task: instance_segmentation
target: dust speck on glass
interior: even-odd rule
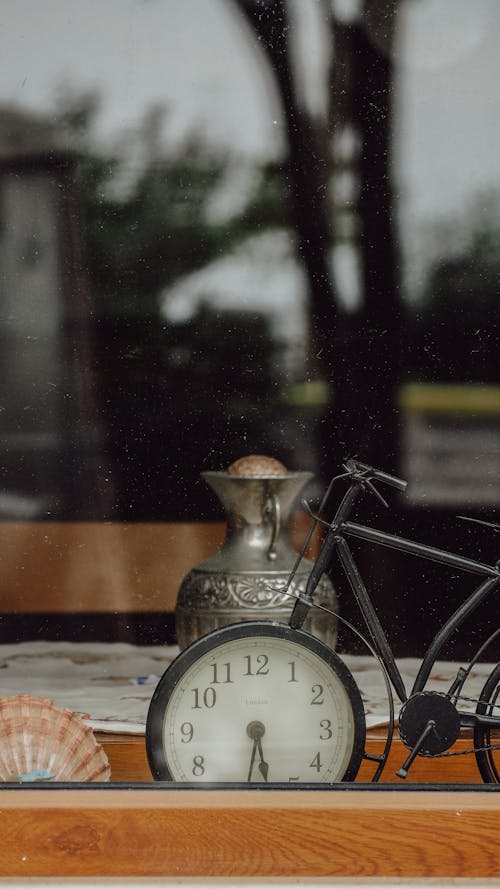
[[[393,725],[388,681],[403,701],[406,747],[435,751],[428,723],[449,717],[430,708],[422,725],[405,701],[404,689],[419,688],[419,666],[439,630],[476,587],[460,560],[481,565],[492,590],[498,573],[500,484],[499,276],[500,272],[499,5],[489,0],[337,0],[329,4],[281,0],[109,0],[101,5],[55,0],[3,0],[0,46],[0,629],[0,778],[7,782],[81,780],[79,770],[56,769],[77,727],[99,764],[87,780],[136,781],[172,774],[198,780],[218,773],[208,761],[216,741],[198,743],[198,735],[216,723],[216,702],[227,690],[223,719],[248,707],[229,774],[244,783],[272,780],[273,728],[258,708],[281,698],[302,715],[312,703],[293,698],[299,664],[313,687],[329,689],[353,741],[326,755],[313,745],[329,742],[333,716],[327,712],[314,728],[300,715],[302,744],[311,746],[304,774],[294,754],[281,762],[291,783],[355,777],[365,744],[365,726]],[[485,692],[484,717],[495,715],[500,649],[493,592],[446,639],[430,681],[447,702],[463,691],[451,664],[471,662],[469,703]],[[142,772],[102,763],[108,734],[145,743],[150,700],[157,701]],[[264,620],[313,636],[294,657],[286,633],[264,644],[226,637],[224,626]],[[193,684],[170,698],[160,680],[180,649],[215,630],[223,641],[182,662],[176,674]],[[366,527],[455,554],[456,560],[424,560],[419,549],[380,545]],[[363,497],[354,502],[330,480],[355,464],[378,470],[363,477]],[[359,524],[366,534],[351,534],[352,564],[329,526],[340,507],[344,530]],[[477,759],[483,779],[499,780],[491,750]],[[266,687],[263,676],[272,656],[285,672]],[[306,596],[313,562],[316,569],[315,605],[294,599]],[[377,484],[384,475],[407,482],[388,493]],[[490,745],[485,719],[474,731],[477,744]],[[374,604],[368,607],[353,572],[359,572]],[[238,657],[253,681],[236,682]],[[164,742],[176,767],[162,765]]]

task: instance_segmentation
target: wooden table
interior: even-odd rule
[[[103,744],[110,763],[113,782],[151,782],[152,779],[147,760],[144,738],[140,736],[97,733],[98,740]],[[434,784],[477,784],[480,780],[474,755],[450,756],[433,759],[422,757],[417,758],[410,770],[411,783]],[[396,778],[395,774],[408,755],[408,751],[399,739],[395,737],[387,763],[381,777],[381,783],[391,783],[396,782],[404,787],[406,782]],[[385,740],[383,729],[373,729],[367,736],[367,752],[374,755],[382,754]],[[364,760],[358,775],[358,782],[370,782],[377,766]],[[470,749],[472,745],[472,738],[465,735],[455,745],[453,752]]]

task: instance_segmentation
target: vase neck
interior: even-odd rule
[[[214,491],[225,509],[228,526],[236,531],[247,525],[263,525],[267,527],[278,524],[282,527],[287,524],[293,504],[300,491],[313,475],[308,472],[289,473],[285,476],[247,477],[238,477],[222,472],[205,472],[202,476]]]

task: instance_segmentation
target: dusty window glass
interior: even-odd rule
[[[301,493],[316,505],[328,482],[350,455],[409,481],[407,493],[392,495],[389,511],[373,500],[360,510],[365,522],[495,564],[495,534],[456,515],[496,522],[500,497],[500,382],[498,377],[500,172],[497,138],[499,8],[493,0],[282,2],[251,0],[117,0],[83,4],[65,0],[3,0],[0,40],[0,584],[1,590],[0,657],[7,665],[7,693],[50,694],[88,718],[89,686],[98,727],[110,720],[141,735],[148,699],[176,644],[175,605],[183,576],[222,545],[227,512],[201,473],[224,470],[240,457],[257,453],[279,460],[289,471],[311,473]],[[471,588],[462,574],[361,544],[357,555],[396,655],[417,657]],[[466,657],[495,618],[488,604],[450,644],[448,656]],[[351,589],[333,565],[330,574],[343,616],[359,620]],[[309,522],[296,501],[291,536],[295,547],[304,538]],[[360,653],[361,643],[340,626],[337,646],[351,657]],[[76,697],[57,686],[66,669],[75,669]],[[112,688],[120,689],[124,709],[108,712]],[[48,652],[47,671],[33,667],[41,649]],[[19,668],[20,646],[32,646]]]

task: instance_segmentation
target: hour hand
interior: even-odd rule
[[[269,764],[264,760],[262,748],[262,744],[260,739],[256,741],[260,760],[258,767],[265,782],[269,781],[268,780]]]

